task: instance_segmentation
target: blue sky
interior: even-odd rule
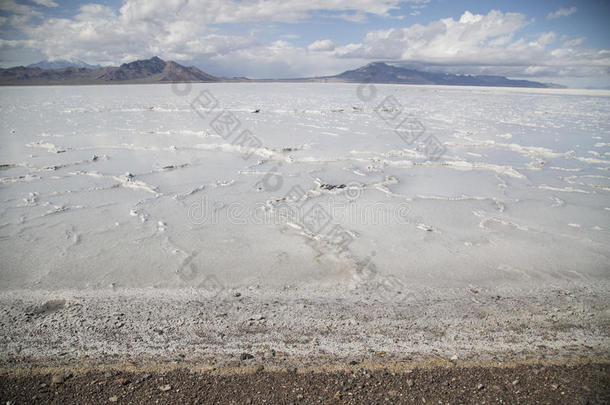
[[[607,22],[610,15],[610,2],[598,0],[586,1],[537,1],[363,0],[100,0],[79,1],[36,0],[0,0],[0,66],[24,65],[46,59],[78,59],[94,64],[112,65],[157,55],[164,59],[198,67],[210,73],[223,76],[274,77],[294,77],[333,74],[379,60],[429,70],[477,74],[499,74],[511,77],[555,82],[574,87],[610,87],[610,32]]]

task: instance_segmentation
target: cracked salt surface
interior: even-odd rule
[[[61,291],[156,288],[167,292],[185,288],[205,290],[219,285],[222,290],[259,286],[272,292],[294,285],[300,293],[327,288],[346,293],[391,285],[422,291],[433,289],[439,298],[451,296],[442,292],[473,286],[524,295],[531,288],[601,288],[598,301],[607,308],[609,298],[603,292],[610,275],[610,224],[608,203],[610,190],[610,93],[568,90],[450,88],[439,86],[377,86],[377,99],[367,103],[357,98],[357,84],[194,84],[189,96],[176,96],[169,85],[0,88],[0,289],[4,291]],[[446,148],[438,160],[429,160],[421,144],[406,144],[383,119],[377,106],[386,95],[393,95],[425,128],[425,136],[434,135]],[[204,118],[189,107],[200,90],[209,90],[219,102],[218,111],[229,111],[262,142],[254,147],[237,145],[215,133],[210,125],[214,112]],[[294,218],[285,208],[308,212],[322,206],[327,226],[321,232]],[[296,187],[304,193],[297,199],[286,198]],[[341,229],[349,244],[330,231]]]
[[[416,144],[406,145],[379,115],[378,104],[359,101],[355,85],[214,85],[194,85],[193,96],[175,96],[169,86],[3,88],[1,92],[2,116],[0,247],[2,254],[2,288],[98,288],[112,284],[124,287],[192,287],[193,281],[180,278],[179,271],[189,254],[198,257],[193,265],[199,278],[214,274],[226,286],[332,282],[347,285],[354,282],[354,262],[376,253],[374,260],[378,273],[395,276],[415,286],[464,285],[471,282],[510,283],[497,266],[509,266],[527,273],[534,263],[546,282],[569,282],[572,269],[593,280],[608,278],[609,238],[607,209],[610,160],[604,159],[610,134],[610,94],[594,92],[489,89],[482,93],[474,89],[408,86],[378,86],[379,102],[385,93],[394,95],[447,149],[439,159],[431,162]],[[326,240],[315,232],[305,232],[277,219],[267,202],[284,196],[293,185],[306,191],[308,205],[321,204],[337,224],[356,239],[343,250]],[[233,144],[216,135],[206,119],[188,108],[198,89],[207,89],[263,143],[253,148]],[[72,228],[80,235],[77,245],[57,237]],[[277,187],[263,187],[269,177],[282,183]],[[409,214],[397,217],[396,210],[407,203]],[[594,158],[586,155],[594,147],[600,153]]]

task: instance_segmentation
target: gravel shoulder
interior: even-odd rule
[[[0,293],[0,399],[14,403],[97,403],[111,401],[130,403],[150,402],[219,403],[371,403],[449,402],[562,403],[608,403],[610,351],[610,300],[606,284],[564,288],[551,287],[527,290],[492,290],[471,286],[463,289],[386,291],[358,289],[288,288],[271,290],[254,286],[217,291],[187,290],[111,290],[9,291]]]

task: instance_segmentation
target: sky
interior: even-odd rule
[[[483,1],[419,0],[70,0],[0,0],[0,66],[8,67],[58,59],[81,60],[91,64],[113,65],[156,56],[186,65],[192,65],[212,74],[225,77],[242,76],[253,78],[283,78],[331,75],[375,61],[383,61],[424,70],[465,74],[497,74],[509,77],[557,83],[573,87],[610,88],[610,1],[542,0]]]

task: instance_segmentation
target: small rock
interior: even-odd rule
[[[234,297],[240,297],[241,295],[241,293],[237,292],[234,294]]]
[[[514,386],[518,385],[519,383],[519,379],[517,379],[513,381],[512,384]]]
[[[240,356],[240,360],[246,360],[253,359],[254,357],[254,356],[248,353],[242,353]]]
[[[164,391],[162,392],[166,392],[170,390],[171,390],[171,385],[167,384],[165,385],[159,386],[159,390]]]
[[[414,380],[412,379],[407,379],[406,382],[407,386],[410,388],[414,386]]]
[[[62,384],[65,380],[64,376],[62,375],[53,375],[51,379],[51,383],[56,384]]]
[[[450,360],[455,361],[459,360],[458,359],[458,356],[456,355],[452,355],[454,356],[451,356]]]
[[[557,390],[559,387],[559,385],[557,384],[551,384],[551,386],[553,390]]]
[[[349,362],[349,365],[355,365],[359,364],[359,362],[355,360],[353,360]]]
[[[64,308],[66,301],[63,299],[56,300],[51,300],[46,302],[42,305],[34,309],[33,313],[37,315],[45,315],[59,310]]]
[[[486,387],[482,384],[478,384],[477,386],[477,390],[479,391],[484,389]]]
[[[119,385],[126,385],[130,383],[130,381],[126,378],[120,378],[114,381]]]
[[[113,374],[111,373],[113,372],[108,371],[104,373],[104,377],[107,378],[111,378]]]
[[[110,403],[111,402],[116,402],[118,401],[118,397],[116,396],[112,396],[108,399]]]

